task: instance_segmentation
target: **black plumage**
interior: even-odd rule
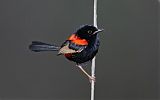
[[[88,61],[92,60],[95,55],[97,54],[99,47],[100,43],[99,40],[98,33],[103,31],[97,28],[92,25],[85,25],[80,28],[65,41],[60,47],[46,43],[41,42],[37,41],[33,41],[31,45],[30,44],[29,49],[36,52],[45,51],[58,51],[58,55],[63,55],[68,59],[71,61],[76,62],[77,65],[79,65]],[[94,78],[93,78],[88,74],[81,68],[80,68],[89,78],[94,80]]]

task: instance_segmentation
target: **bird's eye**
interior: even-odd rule
[[[93,32],[90,30],[89,29],[88,34],[91,34]]]

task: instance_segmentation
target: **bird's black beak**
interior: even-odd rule
[[[92,34],[95,34],[103,31],[105,29],[99,29]]]

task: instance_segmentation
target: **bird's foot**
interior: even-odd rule
[[[92,81],[96,82],[96,77],[89,76],[89,80],[90,84]]]

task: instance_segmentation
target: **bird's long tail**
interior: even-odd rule
[[[37,41],[32,41],[32,43],[33,44],[29,45],[29,49],[35,52],[46,51],[58,51],[60,47],[53,45],[41,42]]]

